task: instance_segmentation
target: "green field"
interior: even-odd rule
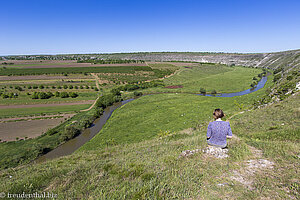
[[[239,105],[244,104],[244,109],[251,107],[253,102],[260,96],[264,96],[266,88],[270,87],[272,83],[272,77],[270,77],[264,88],[256,92],[242,96],[229,98],[208,97],[190,94],[163,94],[147,95],[126,104],[120,108],[113,112],[112,116],[101,131],[90,141],[80,148],[83,150],[88,149],[88,150],[101,148],[105,145],[107,140],[113,140],[113,142],[118,144],[123,143],[127,143],[138,142],[155,137],[160,131],[179,131],[190,127],[201,126],[206,126],[207,122],[211,120],[212,113],[215,108],[222,108],[228,117],[241,110],[236,104],[237,102]]]
[[[1,113],[0,114],[0,118],[20,117],[23,116],[30,116],[48,114],[71,113],[76,112],[81,110],[89,108],[91,104],[83,104],[81,105],[65,105],[49,107],[42,107],[22,108],[10,108],[0,109]]]
[[[216,64],[214,65],[203,64],[203,65],[194,66],[191,68],[187,68],[181,67],[179,71],[176,72],[176,74],[168,78],[164,79],[165,86],[173,86],[179,85],[184,87],[182,88],[171,89],[165,88],[161,88],[149,89],[145,91],[150,93],[157,92],[178,92],[199,93],[201,88],[205,88],[209,94],[212,90],[216,90],[219,93],[239,92],[251,88],[250,85],[253,81],[252,79],[263,71],[259,69],[240,67],[229,67],[225,65]]]

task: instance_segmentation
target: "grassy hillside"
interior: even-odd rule
[[[144,90],[149,93],[156,92],[180,92],[199,93],[201,88],[205,88],[208,93],[212,92],[212,90],[216,90],[218,93],[233,92],[237,92],[245,90],[251,88],[250,85],[253,81],[253,77],[260,78],[256,77],[263,71],[259,69],[240,67],[229,67],[226,65],[215,64],[215,65],[203,64],[187,68],[182,67],[177,71],[175,75],[168,78],[164,79],[165,86],[182,86],[182,88],[171,89],[165,88],[159,88]]]
[[[296,199],[299,195],[299,153],[300,149],[299,140],[299,112],[298,107],[300,99],[298,94],[270,106],[237,115],[231,119],[231,124],[234,134],[239,137],[229,141],[229,158],[223,159],[216,159],[201,152],[186,158],[179,158],[180,153],[184,150],[201,149],[205,148],[205,127],[189,132],[177,132],[173,135],[161,139],[157,138],[137,143],[114,145],[94,150],[86,150],[77,152],[72,155],[45,163],[1,171],[0,178],[0,190],[12,193],[52,192],[57,194],[62,199],[68,198],[119,199],[221,199]],[[249,163],[262,159],[273,163],[272,167],[248,168]],[[236,178],[238,174],[242,179],[243,184]]]

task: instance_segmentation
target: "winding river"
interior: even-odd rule
[[[129,99],[121,102],[116,103],[106,108],[101,116],[93,122],[92,126],[86,129],[78,136],[64,143],[53,150],[41,156],[34,161],[35,163],[39,163],[56,158],[72,154],[75,151],[80,147],[90,140],[98,133],[99,133],[102,128],[110,117],[113,111],[125,104],[134,100],[135,99]],[[255,88],[248,89],[240,92],[230,93],[225,93],[213,95],[207,94],[206,95],[200,94],[196,94],[198,95],[216,97],[231,97],[240,96],[252,93],[262,88],[263,88],[267,81],[267,77],[262,77],[262,79],[260,80]]]

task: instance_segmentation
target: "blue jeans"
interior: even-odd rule
[[[214,144],[209,142],[209,140],[207,140],[208,145],[214,146],[217,147],[224,148],[228,145],[227,144],[221,145]]]

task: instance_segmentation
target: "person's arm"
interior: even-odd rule
[[[209,123],[207,130],[207,140],[209,140],[211,136],[212,131],[211,127],[211,123]]]
[[[227,134],[227,138],[230,138],[228,139],[232,138],[232,132],[229,121],[228,123],[228,127],[229,126]]]

